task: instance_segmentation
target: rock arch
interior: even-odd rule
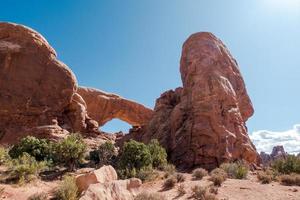
[[[86,103],[87,107],[88,115],[92,118],[97,121],[100,127],[102,126],[107,122],[115,118],[122,120],[133,126],[142,126],[147,124],[151,118],[154,111],[136,102],[129,100],[123,98],[117,95],[108,93],[97,89],[84,87],[79,87],[78,92],[82,97]]]

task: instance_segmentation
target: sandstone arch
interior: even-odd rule
[[[151,118],[154,111],[140,104],[130,100],[125,99],[117,95],[108,93],[97,89],[84,87],[79,87],[78,92],[82,97],[86,103],[87,107],[88,115],[92,118],[97,121],[100,127],[104,125],[107,122],[115,118],[122,120],[133,126],[142,126],[147,124]]]

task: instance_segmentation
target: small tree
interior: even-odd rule
[[[77,164],[83,161],[85,152],[86,152],[86,145],[83,140],[81,136],[78,134],[71,134],[66,138],[62,140],[56,145],[55,150],[55,154],[59,162],[64,163],[72,172],[75,168]]]
[[[90,158],[96,162],[96,164],[99,164],[100,166],[107,165],[111,165],[114,157],[117,156],[117,152],[115,147],[113,143],[111,141],[107,141],[99,146],[98,149],[91,152],[90,153]]]
[[[123,147],[122,151],[120,155],[120,167],[123,169],[128,169],[130,170],[135,169],[139,170],[144,167],[151,166],[152,163],[150,151],[149,150],[145,144],[133,140],[129,140],[131,141],[125,143]]]
[[[152,158],[152,165],[155,169],[156,168],[163,166],[167,164],[167,154],[165,149],[161,146],[160,145],[157,139],[152,139],[148,145],[149,150]]]

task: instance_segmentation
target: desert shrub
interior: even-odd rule
[[[39,173],[47,169],[47,163],[44,161],[39,162],[35,160],[35,158],[31,156],[27,153],[23,153],[22,156],[19,157],[15,159],[10,160],[8,164],[8,170],[11,177],[17,179],[19,183],[29,182],[30,181],[37,177],[38,177]]]
[[[207,170],[206,170],[202,168],[198,168],[198,169],[193,170],[192,177],[196,180],[201,180],[203,177],[208,175],[208,174]]]
[[[34,157],[37,161],[41,161],[50,159],[51,154],[50,141],[49,141],[45,139],[39,139],[35,137],[31,136],[27,136],[27,137],[22,138],[19,143],[15,144],[9,151],[9,155],[13,158],[18,158],[18,157],[23,155],[24,151],[25,152]]]
[[[300,158],[294,155],[288,155],[287,158],[283,159],[279,159],[274,161],[271,165],[272,168],[280,173],[284,174],[297,173],[299,174],[300,172]]]
[[[206,193],[205,196],[205,200],[218,200],[218,199],[215,194],[210,193]]]
[[[218,187],[211,185],[209,188],[209,192],[216,195],[218,194]]]
[[[222,169],[227,173],[228,177],[238,179],[245,179],[247,177],[248,171],[248,167],[242,163],[240,162],[236,162],[238,163],[224,163],[219,167]]]
[[[165,172],[165,176],[164,174],[165,178],[166,178],[172,175],[174,175],[174,174],[176,171],[176,169],[174,165],[172,164],[168,164],[170,163],[166,164],[165,165],[161,167],[161,170]]]
[[[36,193],[32,195],[27,199],[29,200],[47,200],[48,198],[47,194],[42,192],[43,193]]]
[[[0,196],[1,198],[4,193],[5,189],[4,187],[0,187]]]
[[[157,139],[152,139],[148,145],[147,145],[151,155],[152,161],[152,165],[155,169],[156,168],[163,166],[167,164],[167,154],[165,149],[161,146],[160,145]]]
[[[175,176],[178,183],[186,181],[185,180],[185,176],[181,173],[176,173],[176,175]]]
[[[76,186],[75,178],[71,176],[65,176],[60,184],[56,190],[55,195],[56,199],[63,200],[78,200],[79,198],[78,199],[79,194],[77,184]]]
[[[289,186],[300,186],[300,175],[298,174],[291,174],[289,175],[284,175],[280,176],[280,179],[279,177],[281,184]]]
[[[133,199],[136,200],[166,200],[166,198],[160,194],[158,193],[151,193],[143,192],[139,194]]]
[[[263,184],[268,184],[272,182],[272,180],[275,180],[277,175],[271,170],[268,169],[264,171],[260,171],[257,173],[257,177],[259,181]]]
[[[136,172],[136,177],[142,180],[143,182],[156,180],[159,176],[158,172],[154,170],[151,166],[147,166],[142,168]]]
[[[90,153],[90,159],[94,161],[95,161],[96,164],[99,164],[99,168],[100,167],[104,165],[111,165],[113,162],[113,158],[118,155],[117,154],[116,149],[114,145],[111,141],[107,141],[99,146],[98,149],[91,152]]]
[[[78,134],[72,134],[60,141],[55,146],[55,159],[57,162],[65,164],[70,170],[74,170],[77,164],[81,163],[83,161],[85,152],[86,152],[86,145],[83,140],[82,137]]]
[[[213,170],[213,172],[212,170],[210,174],[211,176],[209,180],[213,182],[215,186],[221,186],[221,185],[227,178],[227,174],[224,170],[220,168],[217,168]]]
[[[123,169],[122,168],[118,168],[117,171],[118,177],[121,179],[129,179],[127,178],[137,177],[137,170],[135,168],[131,169],[127,168]]]
[[[149,150],[145,144],[133,140],[129,140],[131,141],[125,143],[120,154],[119,159],[119,163],[121,168],[124,169],[130,169],[128,170],[134,169],[139,170],[144,167],[151,166],[152,161],[151,159],[151,155]]]
[[[200,186],[194,186],[192,189],[192,195],[194,199],[199,200],[217,200],[216,196],[215,195],[208,192],[206,187]]]
[[[177,182],[176,178],[172,176],[172,177],[169,178],[165,180],[165,182],[163,184],[163,188],[166,189],[170,189],[174,187]]]
[[[186,194],[186,190],[183,184],[180,184],[177,189],[177,192],[178,196],[184,196],[182,195]]]
[[[2,147],[0,147],[0,165],[5,164],[10,158],[9,153],[8,155],[8,150],[6,148]]]

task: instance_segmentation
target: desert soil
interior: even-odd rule
[[[282,186],[277,182],[273,182],[270,184],[262,184],[258,182],[255,173],[250,173],[246,180],[227,179],[218,190],[218,194],[217,197],[221,200],[300,200],[300,186]],[[59,181],[53,181],[49,182],[38,180],[35,182],[21,186],[17,185],[0,184],[0,189],[4,188],[3,194],[1,194],[0,199],[15,200],[27,200],[28,197],[35,193],[44,192],[50,195],[58,185]],[[179,184],[172,189],[168,190],[163,190],[162,186],[165,180],[160,180],[146,183],[142,185],[141,191],[152,192],[157,192],[163,195],[169,200],[185,200],[192,199],[192,187],[199,185],[206,187],[210,186],[213,183],[208,180],[208,177],[204,177],[203,180],[193,180],[191,174],[184,173],[186,180],[182,183],[186,190],[186,194],[182,196],[178,196],[177,189]]]

